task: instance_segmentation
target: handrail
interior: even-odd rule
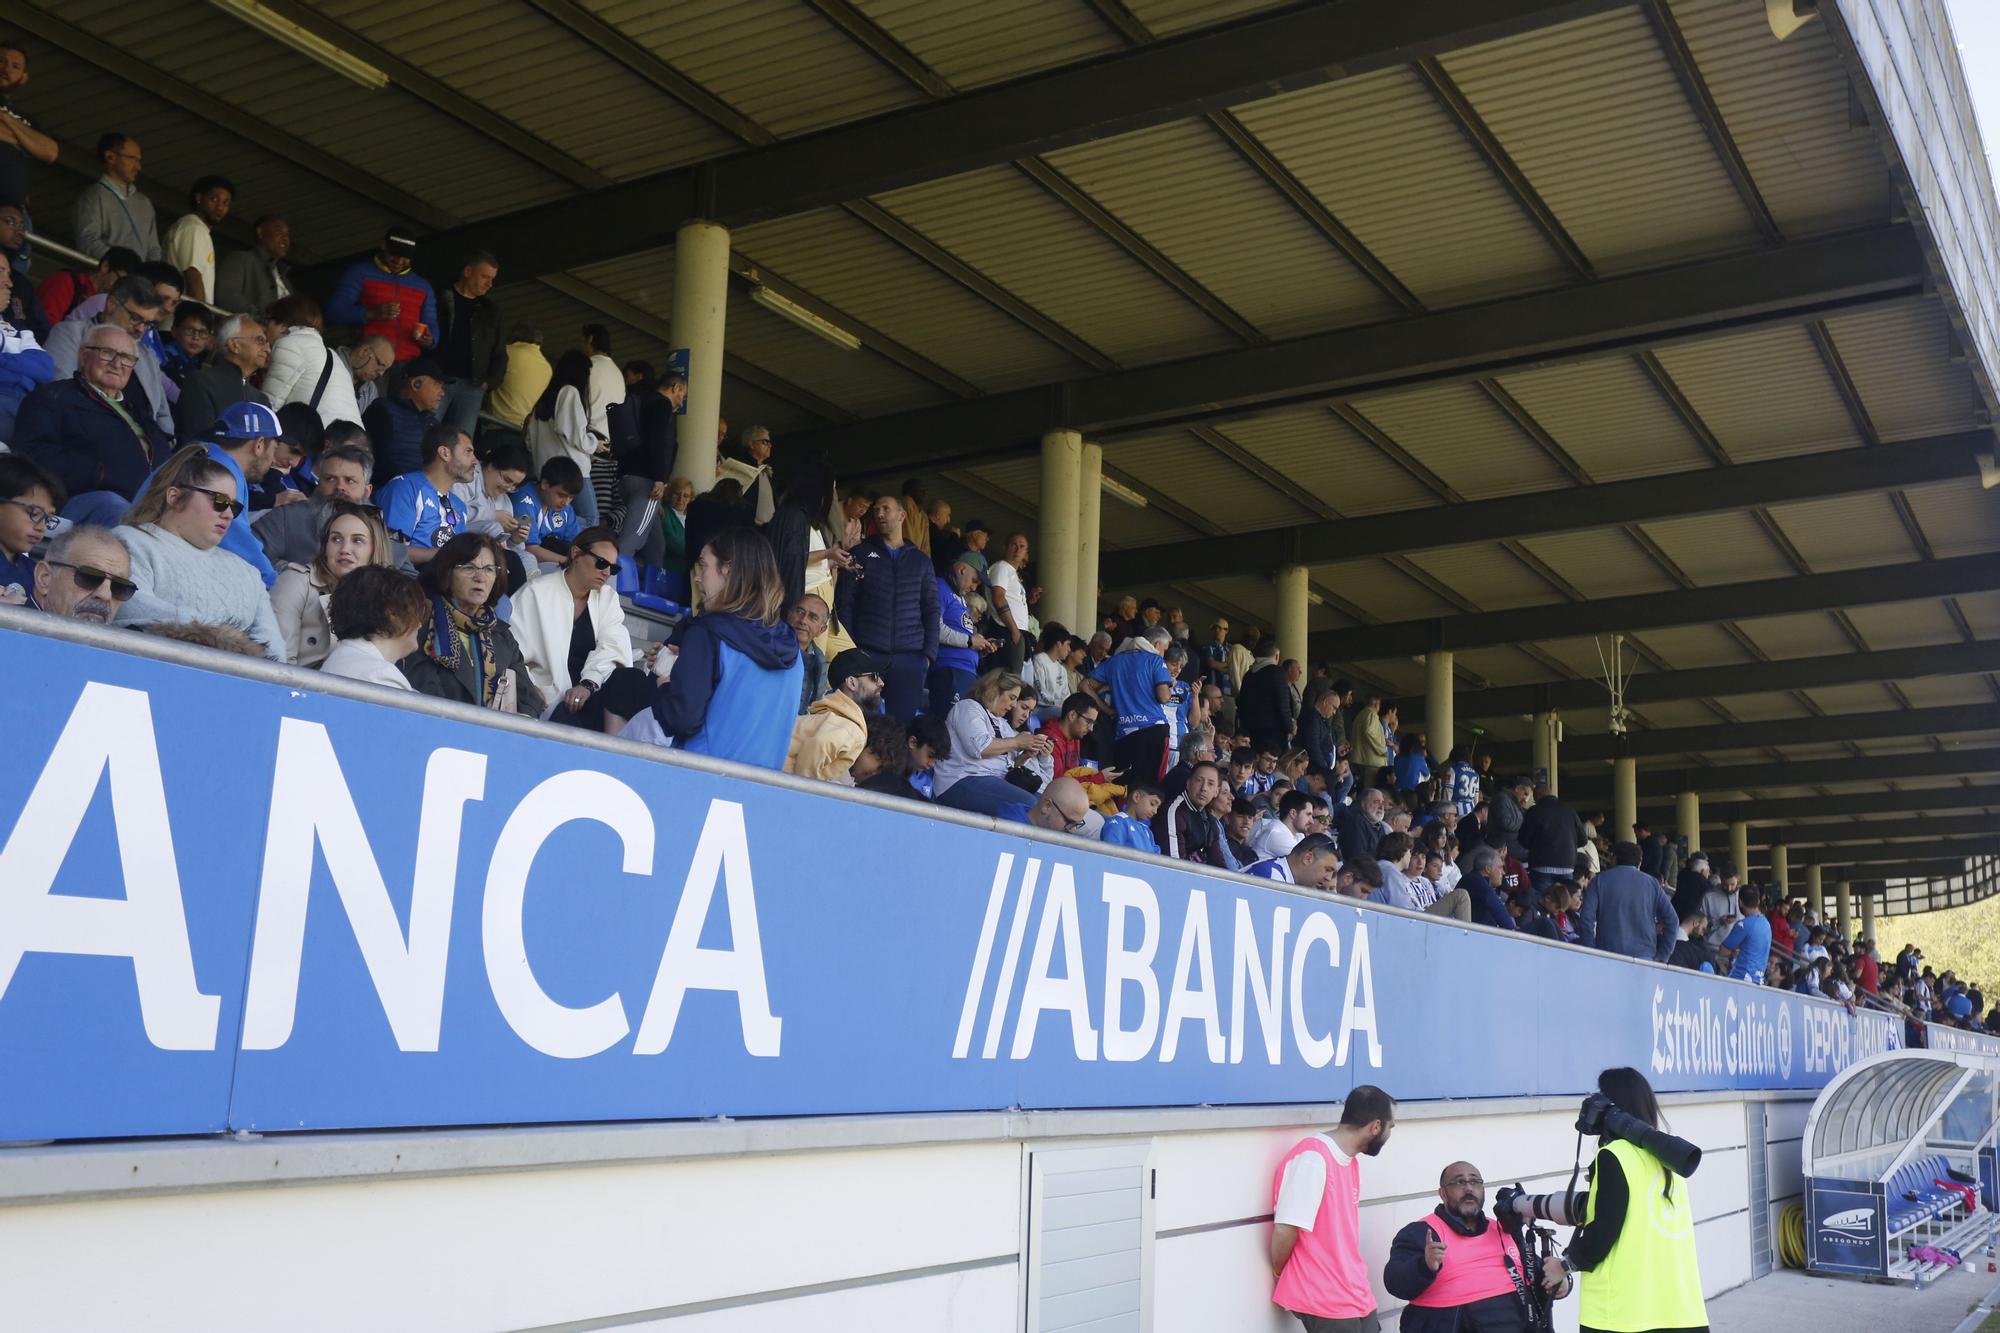
[[[102,257],[89,255],[71,246],[53,239],[45,233],[37,231],[30,233],[30,245],[31,257],[38,252],[46,251],[70,264],[94,270]],[[252,313],[226,310],[211,301],[201,300],[197,304],[226,317]],[[263,318],[261,314],[253,317]]]

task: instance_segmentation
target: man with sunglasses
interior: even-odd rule
[[[137,356],[128,371],[127,379],[136,386],[158,433],[170,440],[176,436],[164,371],[158,358],[142,344],[162,316],[165,304],[156,284],[136,272],[117,280],[103,297],[88,300],[52,329],[46,344],[58,380],[76,374],[82,363],[81,348],[90,341],[96,329],[112,328],[133,339]]]
[[[10,443],[14,451],[37,461],[59,481],[70,496],[62,516],[78,522],[115,525],[158,461],[171,453],[172,435],[160,429],[142,387],[133,382],[133,371],[144,355],[132,337],[114,326],[98,325],[87,331],[74,373],[39,387],[22,401]]]
[[[43,559],[35,568],[31,605],[45,613],[100,624],[110,624],[137,590],[130,576],[130,560],[126,549],[109,529],[80,524],[70,528],[50,543]]]
[[[863,649],[850,648],[836,655],[828,669],[829,691],[794,723],[785,772],[853,786],[849,771],[868,744],[867,718],[878,710],[883,690],[884,665]]]

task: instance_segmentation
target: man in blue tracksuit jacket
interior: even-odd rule
[[[883,495],[873,508],[878,533],[852,549],[853,567],[840,573],[836,589],[836,607],[839,620],[857,645],[886,663],[885,711],[906,723],[926,707],[926,679],[938,652],[940,622],[937,580],[930,558],[904,538],[905,510],[896,495]]]

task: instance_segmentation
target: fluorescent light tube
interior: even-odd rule
[[[382,70],[333,44],[255,0],[210,0],[216,7],[236,17],[275,40],[370,90],[381,90],[390,83],[389,76]]]
[[[1101,479],[1101,485],[1103,492],[1111,495],[1130,506],[1137,508],[1146,508],[1148,504],[1147,498],[1138,492],[1110,478],[1106,477]]]
[[[830,342],[850,351],[859,349],[862,344],[859,337],[762,285],[752,286],[750,295],[753,302]]]

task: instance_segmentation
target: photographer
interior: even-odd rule
[[[1438,1207],[1429,1215],[1404,1227],[1395,1237],[1383,1277],[1389,1293],[1411,1302],[1401,1315],[1399,1333],[1521,1333],[1541,1325],[1536,1295],[1528,1289],[1530,1269],[1517,1240],[1502,1223],[1484,1215],[1485,1184],[1477,1168],[1466,1162],[1454,1162],[1441,1172]],[[1552,1256],[1541,1279],[1541,1301],[1559,1299],[1570,1292],[1574,1282],[1558,1257]]]
[[[1642,1074],[1632,1068],[1614,1068],[1599,1074],[1599,1091],[1615,1110],[1605,1112],[1581,1227],[1568,1250],[1569,1265],[1585,1274],[1579,1302],[1582,1333],[1680,1333],[1684,1330],[1706,1330],[1708,1323],[1697,1260],[1694,1214],[1685,1180],[1657,1154],[1662,1149],[1689,1172],[1699,1160],[1698,1150],[1660,1131],[1662,1116],[1655,1094]],[[1617,1112],[1643,1124],[1621,1124]]]

